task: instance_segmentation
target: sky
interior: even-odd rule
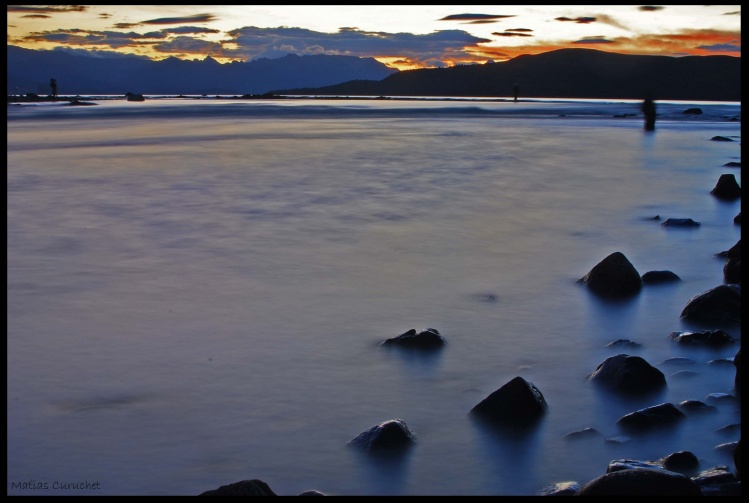
[[[24,6],[7,6],[7,44],[29,49],[58,50],[94,56],[130,54],[158,60],[173,57],[190,60],[211,57],[222,63],[282,57],[290,53],[301,55],[325,54],[370,57],[399,70],[504,61],[523,54],[535,54],[563,48],[586,48],[619,53],[677,56],[696,55],[724,55],[740,57],[741,48],[741,5],[584,5],[580,6],[556,5],[136,5],[72,5]]]

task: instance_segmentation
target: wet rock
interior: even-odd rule
[[[130,92],[129,92],[125,94],[126,98],[127,101],[136,102],[141,102],[146,100],[142,94],[137,94]]]
[[[727,466],[717,466],[708,470],[702,471],[698,476],[691,478],[700,489],[703,495],[708,496],[740,496],[741,492],[741,486],[739,480],[730,470]]]
[[[439,332],[433,328],[428,328],[418,332],[413,328],[400,335],[386,340],[381,344],[386,345],[395,345],[405,347],[423,349],[435,349],[444,346],[446,342]]]
[[[471,409],[471,413],[500,424],[515,426],[529,426],[542,417],[549,408],[539,388],[519,376],[513,379],[495,391]]]
[[[588,380],[607,387],[618,392],[630,394],[641,394],[657,392],[666,387],[666,380],[664,374],[659,370],[640,357],[620,354],[608,358],[597,367],[595,371],[588,375]]]
[[[409,429],[404,421],[400,419],[393,419],[378,424],[363,432],[347,443],[349,445],[369,451],[395,451],[405,449],[411,446],[415,443],[415,437]]]
[[[733,141],[732,139],[724,136],[715,136],[711,138],[711,141],[718,141],[729,142]]]
[[[721,347],[733,344],[737,342],[732,336],[722,330],[707,330],[699,332],[681,331],[672,332],[669,336],[672,340],[678,343],[688,345],[697,345],[715,347]]]
[[[695,296],[690,299],[680,314],[680,318],[689,321],[702,324],[717,325],[731,325],[740,323],[741,313],[741,295],[740,286],[732,284],[718,286]]]
[[[309,490],[299,494],[298,496],[325,496],[325,494],[319,491],[315,490]]]
[[[725,252],[721,253],[721,256],[725,257],[725,263],[723,268],[724,280],[725,282],[730,284],[732,283],[737,284],[741,282],[741,239],[735,245]]]
[[[703,113],[702,109],[700,108],[690,108],[688,109],[687,109],[682,112],[683,114],[687,114],[698,115]]]
[[[740,225],[741,223],[741,212],[740,212],[734,217],[734,221],[733,219],[735,225]]]
[[[640,291],[642,284],[641,276],[625,255],[620,252],[614,252],[605,258],[590,270],[585,276],[578,280],[578,283],[582,283],[599,295],[610,297],[623,297],[635,294]]]
[[[657,428],[671,425],[685,418],[685,415],[671,403],[664,403],[657,405],[644,408],[625,415],[618,419],[616,422],[622,428],[630,432],[643,432]]]
[[[741,162],[731,161],[726,163],[722,166],[727,167],[733,167],[740,168],[741,166]]]
[[[690,415],[694,414],[715,413],[719,411],[715,406],[709,405],[701,401],[697,400],[686,400],[681,402],[677,405],[678,409],[684,413]]]
[[[679,276],[672,272],[667,270],[659,270],[657,271],[648,271],[642,275],[642,279],[643,283],[648,284],[654,284],[668,282],[680,281],[681,279]]]
[[[741,189],[737,182],[734,174],[722,174],[719,178],[717,183],[710,193],[720,200],[732,201],[740,198],[741,194]]]
[[[681,451],[667,455],[658,461],[664,468],[670,471],[676,472],[688,475],[699,467],[699,461],[695,454],[689,451]]]
[[[679,473],[656,469],[637,468],[616,471],[605,474],[587,483],[578,491],[577,495],[584,496],[594,495],[603,496],[701,496],[702,492],[697,484],[688,477]]]
[[[278,496],[264,481],[257,479],[251,480],[245,480],[227,485],[221,486],[216,489],[203,492],[199,496]]]
[[[579,491],[581,487],[579,483],[572,481],[568,481],[566,482],[561,482],[550,485],[543,488],[538,492],[538,496],[574,496]]]
[[[695,221],[690,218],[669,218],[660,224],[665,227],[696,227],[700,226],[700,223]]]
[[[639,343],[635,342],[628,339],[619,339],[611,342],[606,345],[608,347],[619,347],[624,346],[629,347],[633,347],[633,348],[643,346]]]
[[[574,440],[588,438],[597,438],[601,437],[601,433],[594,428],[589,427],[581,430],[571,432],[566,434],[563,438],[570,440]]]

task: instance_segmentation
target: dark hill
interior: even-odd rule
[[[252,61],[221,64],[209,57],[202,60],[182,60],[172,57],[158,62],[141,56],[98,57],[69,54],[63,51],[36,51],[8,45],[7,50],[7,94],[19,95],[28,93],[49,94],[49,78],[56,78],[58,85],[58,93],[62,95],[89,94],[104,94],[123,95],[128,92],[143,94],[263,94],[280,87],[325,86],[357,79],[380,80],[398,71],[388,67],[373,58],[327,55],[296,56],[292,54],[276,59],[265,58]]]
[[[523,55],[501,63],[456,66],[448,68],[401,71],[380,81],[353,81],[327,87],[274,90],[274,94],[288,94],[394,96],[511,97],[515,82],[520,85],[520,97],[559,98],[641,99],[648,94],[657,99],[712,101],[741,101],[741,58],[725,56],[692,56],[682,57],[627,55],[588,49],[563,49],[535,55]]]

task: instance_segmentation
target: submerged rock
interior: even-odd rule
[[[699,332],[679,331],[672,332],[669,337],[677,343],[718,347],[734,344],[737,341],[731,335],[721,330],[707,330]]]
[[[741,189],[736,179],[734,174],[722,174],[719,178],[717,183],[710,193],[719,199],[728,201],[732,201],[740,198],[741,194]]]
[[[585,484],[576,495],[583,496],[701,496],[702,492],[697,484],[688,477],[682,474],[661,469],[639,468],[631,468],[607,473]]]
[[[426,349],[434,349],[444,346],[446,342],[439,332],[433,328],[428,328],[418,332],[413,328],[400,335],[386,340],[381,344],[386,345],[394,345],[413,348]]]
[[[741,313],[741,293],[740,286],[733,284],[718,286],[695,296],[690,299],[680,314],[680,318],[697,323],[715,325],[730,325],[740,323]]]
[[[471,409],[471,413],[494,422],[512,426],[529,426],[542,417],[549,408],[539,388],[519,376],[513,379],[495,391]]]
[[[668,282],[680,281],[681,279],[679,276],[672,272],[667,270],[658,270],[656,271],[648,271],[642,275],[642,279],[643,283],[648,284],[654,284]]]
[[[621,354],[607,358],[594,371],[588,375],[588,380],[607,387],[618,392],[633,394],[640,394],[656,392],[666,387],[666,380],[664,374],[641,357]]]
[[[696,227],[700,226],[700,223],[695,221],[690,218],[670,218],[665,220],[661,225],[665,227]]]
[[[621,297],[633,295],[640,291],[642,284],[641,276],[625,255],[620,252],[614,252],[605,258],[595,266],[583,277],[577,282],[583,284],[599,295],[610,297]]]
[[[415,443],[415,437],[409,429],[404,421],[400,419],[393,419],[378,424],[363,432],[349,442],[347,444],[368,451],[393,451],[407,448]]]
[[[216,489],[203,492],[199,496],[278,496],[263,480],[256,479],[246,480],[222,486]]]
[[[616,423],[625,429],[631,432],[644,432],[648,430],[673,424],[685,418],[685,415],[671,403],[664,403],[657,405],[644,408],[625,415],[618,419]]]

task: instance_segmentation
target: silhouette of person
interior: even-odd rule
[[[647,97],[642,104],[641,109],[645,116],[645,120],[644,129],[647,131],[652,131],[655,129],[656,113],[656,107],[654,102],[651,97]]]
[[[514,100],[516,102],[517,102],[519,93],[519,84],[517,83],[516,82],[513,88]]]
[[[53,97],[56,97],[57,95],[57,85],[55,77],[50,79],[50,84],[51,90]]]

